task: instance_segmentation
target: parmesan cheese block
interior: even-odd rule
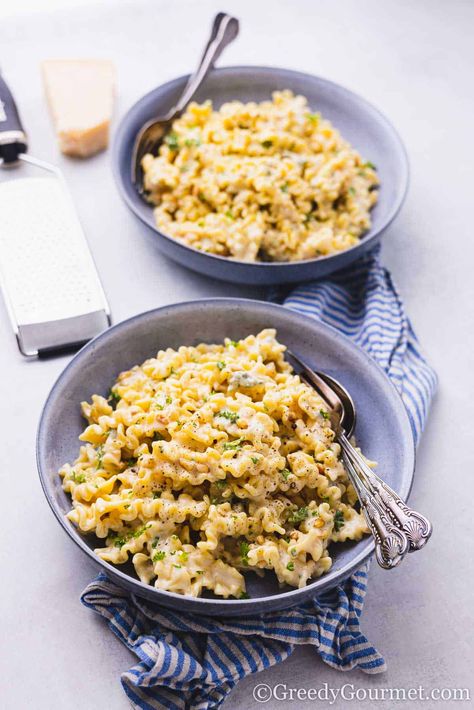
[[[57,133],[60,149],[64,154],[79,157],[88,157],[106,148],[108,144],[110,122],[112,113],[114,94],[114,66],[109,60],[47,60],[42,63],[42,70],[46,94]]]

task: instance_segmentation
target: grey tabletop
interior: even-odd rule
[[[242,710],[258,706],[252,694],[257,683],[297,688],[368,688],[469,688],[472,682],[472,583],[471,442],[474,334],[472,261],[474,254],[471,213],[474,172],[472,75],[474,4],[464,1],[357,0],[227,1],[224,8],[242,18],[241,37],[225,53],[224,63],[275,64],[320,74],[352,88],[379,106],[392,120],[406,142],[413,172],[406,206],[386,237],[382,257],[394,276],[418,334],[440,377],[440,388],[419,450],[412,504],[432,518],[436,530],[425,552],[408,558],[400,568],[388,573],[372,566],[362,628],[386,658],[388,670],[384,675],[342,674],[326,666],[311,648],[298,648],[287,662],[241,682],[226,702],[226,707]],[[79,604],[79,593],[97,571],[63,534],[44,500],[37,477],[34,455],[35,432],[43,400],[69,358],[29,362],[20,358],[2,302],[0,306],[0,390],[2,465],[1,626],[2,661],[1,708],[69,710],[129,706],[118,678],[135,660],[97,618]],[[113,2],[5,21],[0,30],[2,69],[15,92],[31,139],[31,153],[60,164],[68,180],[112,307],[114,322],[159,305],[211,295],[262,296],[262,292],[216,282],[191,273],[161,257],[120,201],[111,177],[108,152],[83,163],[59,157],[46,108],[39,73],[39,60],[49,57],[99,56],[114,59],[118,70],[118,92],[115,123],[132,102],[155,85],[191,69],[220,2],[201,0]],[[289,698],[272,697],[265,705],[270,709],[314,706],[318,700]],[[409,708],[447,707],[450,701],[409,700]],[[393,707],[390,702],[367,700],[363,707]],[[340,697],[331,706],[339,710],[348,702]]]

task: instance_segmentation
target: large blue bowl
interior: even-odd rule
[[[158,349],[208,342],[221,342],[225,336],[238,339],[267,327],[276,327],[280,341],[312,365],[339,379],[353,395],[358,411],[356,435],[365,453],[379,464],[378,471],[404,499],[409,495],[414,471],[414,443],[408,418],[400,397],[385,374],[373,360],[338,331],[316,320],[277,305],[244,299],[209,299],[168,306],[139,315],[110,328],[85,346],[72,360],[54,385],[42,412],[37,441],[37,462],[42,485],[49,504],[62,527],[83,552],[116,582],[136,594],[169,607],[203,614],[242,615],[289,607],[336,585],[357,569],[375,549],[372,539],[368,537],[359,542],[332,545],[333,566],[330,572],[301,589],[280,588],[274,575],[268,571],[263,579],[249,573],[246,579],[250,600],[226,600],[213,597],[195,599],[160,590],[140,582],[132,567],[113,566],[97,557],[93,550],[99,542],[93,535],[81,535],[65,516],[71,506],[70,498],[63,492],[58,470],[64,463],[74,461],[79,449],[78,437],[86,424],[80,415],[79,403],[95,393],[106,394],[119,373],[155,355]]]
[[[174,105],[183,88],[188,77],[183,76],[158,87],[143,97],[128,111],[118,128],[113,145],[113,169],[119,190],[126,204],[145,226],[144,230],[164,254],[187,267],[211,277],[238,283],[257,285],[290,283],[319,278],[349,264],[377,242],[397,214],[404,200],[408,183],[408,162],[404,147],[397,133],[387,119],[367,101],[345,88],[325,79],[285,69],[249,66],[245,67],[229,67],[213,70],[195,97],[197,101],[212,100],[216,108],[228,100],[260,101],[270,98],[273,91],[287,89],[306,96],[312,109],[321,112],[364,157],[376,165],[381,183],[378,202],[372,211],[372,226],[357,245],[341,253],[298,262],[250,263],[206,253],[187,246],[159,231],[155,225],[152,207],[139,196],[131,179],[131,159],[133,143],[137,132],[146,121],[157,115],[163,115]]]

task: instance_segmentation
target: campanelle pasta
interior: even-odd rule
[[[329,543],[360,539],[368,531],[363,515],[355,509],[357,496],[345,472],[323,400],[291,370],[274,330],[269,329],[236,342],[226,339],[223,345],[202,345],[160,351],[157,356],[119,375],[107,398],[94,394],[90,403],[82,402],[82,411],[89,424],[79,438],[84,444],[76,461],[61,468],[64,490],[71,495],[73,506],[67,517],[84,533],[93,533],[105,543],[95,550],[99,557],[115,564],[125,563],[130,557],[140,579],[161,589],[196,596],[206,589],[226,598],[245,596],[245,571],[273,570],[280,582],[301,588],[310,578],[320,576],[331,567]]]
[[[283,91],[274,93],[271,101],[244,104],[234,100],[214,111],[210,100],[202,104],[191,103],[181,117],[175,120],[157,155],[146,154],[143,159],[144,185],[149,199],[156,207],[154,212],[157,226],[162,232],[201,251],[246,261],[294,261],[329,255],[353,247],[370,225],[370,211],[376,202],[379,181],[373,164],[365,161],[326,119],[310,111],[305,97]]]

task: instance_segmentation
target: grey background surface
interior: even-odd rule
[[[326,681],[334,690],[349,682],[360,688],[384,687],[469,688],[472,684],[473,651],[472,575],[472,386],[474,374],[472,193],[474,173],[472,72],[474,4],[466,1],[282,0],[278,2],[238,0],[224,6],[242,19],[241,37],[226,53],[222,63],[275,64],[320,74],[360,92],[387,113],[406,142],[412,166],[412,181],[406,205],[385,241],[383,259],[392,272],[418,334],[440,377],[440,388],[419,453],[412,503],[434,520],[435,533],[424,553],[409,557],[400,568],[388,574],[372,566],[362,628],[388,660],[386,675],[340,674],[322,663],[311,648],[299,648],[285,664],[240,682],[225,705],[236,710],[260,707],[251,697],[256,683],[285,683],[289,687],[320,688]],[[134,658],[78,600],[80,592],[96,571],[62,533],[42,496],[34,462],[34,437],[41,406],[54,380],[68,361],[65,357],[45,362],[26,362],[19,356],[2,303],[0,307],[1,525],[1,708],[11,709],[86,710],[104,707],[125,708],[129,705],[119,683],[120,672],[134,663]],[[153,306],[216,294],[259,297],[261,292],[209,281],[166,261],[140,233],[140,228],[120,201],[110,175],[108,153],[82,163],[59,157],[42,92],[38,61],[48,57],[102,56],[114,59],[118,70],[118,94],[115,122],[135,99],[158,83],[190,70],[202,45],[212,16],[224,3],[211,1],[115,1],[76,10],[4,22],[0,30],[1,66],[16,95],[31,139],[31,154],[60,163],[70,185],[111,304],[115,322]],[[265,708],[318,707],[318,701],[270,700]],[[409,701],[409,708],[463,706],[458,703]],[[369,701],[354,706],[392,707],[391,702]],[[340,699],[331,706],[338,709],[352,705]]]

